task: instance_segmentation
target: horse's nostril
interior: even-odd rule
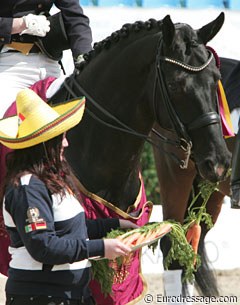
[[[224,167],[222,166],[217,166],[216,169],[216,174],[220,177],[224,176],[225,172],[226,172]]]
[[[214,171],[214,173],[215,173],[217,177],[223,177],[225,175],[226,171],[226,170],[225,166],[218,164],[215,163],[211,160],[209,159],[205,161],[205,166],[207,171],[212,171],[210,172]]]
[[[221,181],[226,179],[228,175],[228,171],[229,167],[228,164],[217,164],[214,168],[216,176],[217,176],[220,181],[221,179]]]

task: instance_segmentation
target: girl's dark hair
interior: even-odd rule
[[[62,197],[67,189],[72,191],[75,193],[76,189],[74,185],[72,171],[68,163],[65,159],[61,160],[60,155],[61,154],[63,134],[48,141],[28,148],[15,150],[8,154],[6,160],[7,172],[3,187],[3,195],[7,185],[12,184],[10,185],[18,186],[20,182],[20,178],[25,174],[30,173],[34,175],[44,182],[51,194],[55,193],[59,193]]]

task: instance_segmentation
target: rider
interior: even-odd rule
[[[82,60],[82,54],[89,52],[92,48],[92,35],[88,17],[84,15],[83,11],[79,4],[79,0],[52,0],[48,1],[22,0],[2,0],[0,3],[0,82],[1,86],[0,97],[1,104],[0,111],[0,119],[11,103],[16,99],[16,95],[19,90],[30,86],[39,80],[51,76],[58,78],[62,75],[61,67],[58,62],[62,55],[61,44],[69,42],[74,61]],[[49,12],[54,5],[60,10],[61,14],[56,14],[57,18],[51,18],[47,19]],[[59,28],[59,34],[56,28],[57,23]]]
[[[231,112],[231,118],[235,135],[234,149],[232,153],[232,168],[230,185],[231,187],[231,207],[238,209],[240,208],[240,127],[240,118],[239,97],[239,93],[240,85],[239,87],[240,67],[240,62],[230,59],[231,64],[229,64],[229,59],[225,59],[227,64],[227,69],[222,71],[223,77],[223,84],[225,88],[225,91]]]

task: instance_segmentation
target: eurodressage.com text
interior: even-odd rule
[[[211,304],[211,303],[216,304],[238,304],[238,297],[236,296],[221,296],[217,297],[213,296],[181,296],[183,295],[177,296],[165,296],[161,294],[154,295],[150,294],[146,294],[144,298],[144,302],[147,304],[156,303],[154,304],[173,303],[180,304],[185,302],[186,304],[190,303]]]

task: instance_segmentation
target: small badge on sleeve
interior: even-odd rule
[[[38,230],[46,229],[47,228],[46,221],[43,219],[38,217],[40,216],[38,208],[34,207],[29,207],[27,211],[27,222],[30,223],[26,225],[25,228],[25,232],[27,233]]]

